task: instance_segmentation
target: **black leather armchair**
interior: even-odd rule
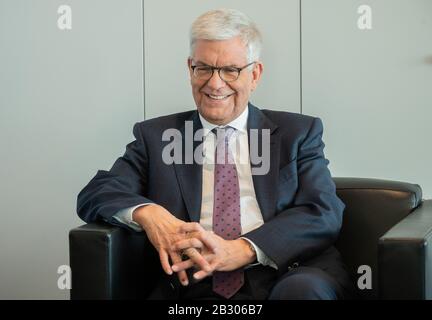
[[[357,178],[334,178],[338,195],[346,205],[343,224],[340,236],[336,243],[352,276],[353,282],[356,286],[359,277],[358,268],[362,265],[370,266],[372,273],[372,289],[357,290],[360,299],[432,299],[432,250],[429,242],[432,238],[432,200],[422,200],[422,192],[419,185],[393,181]],[[72,270],[72,282],[71,299],[111,299],[146,298],[161,273],[158,257],[155,249],[151,246],[144,233],[132,233],[121,228],[102,223],[84,225],[70,231],[69,237],[70,247],[70,263]],[[150,279],[142,276],[144,270],[151,275]]]

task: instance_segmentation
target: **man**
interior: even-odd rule
[[[253,22],[239,11],[222,9],[208,12],[199,17],[192,25],[190,39],[191,54],[187,62],[196,110],[153,119],[136,124],[133,131],[136,140],[128,145],[125,154],[115,162],[110,171],[99,171],[78,196],[78,214],[86,222],[102,220],[145,233],[159,255],[161,266],[166,274],[152,294],[150,298],[310,299],[330,299],[347,298],[350,282],[339,255],[332,245],[338,235],[341,224],[344,205],[337,197],[324,155],[322,138],[323,128],[320,119],[299,114],[261,110],[249,103],[250,94],[256,89],[263,71],[263,64],[259,59],[261,47],[261,36]],[[257,170],[256,149],[262,154],[264,170]],[[167,141],[166,132],[178,132],[180,138]],[[202,141],[187,141],[203,130]],[[204,159],[184,160],[196,154],[197,149]],[[173,150],[175,161],[168,157]],[[170,143],[177,141],[174,149]]]

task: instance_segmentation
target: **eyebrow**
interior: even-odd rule
[[[195,62],[196,65],[205,66],[207,66],[212,67],[212,66],[206,63],[199,60]],[[238,66],[234,64],[229,64],[231,65],[225,65],[221,67],[234,67],[239,68]]]

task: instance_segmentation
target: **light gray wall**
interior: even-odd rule
[[[72,30],[60,31],[57,27],[57,8],[66,1],[0,0],[0,148],[1,152],[0,183],[1,222],[0,227],[0,299],[60,299],[69,298],[69,292],[57,289],[57,266],[69,264],[68,249],[68,230],[82,224],[76,214],[76,195],[99,169],[109,169],[114,159],[123,153],[127,142],[132,140],[131,128],[135,122],[143,120],[143,91],[142,0],[127,1],[105,0],[80,0],[68,1],[72,8]]]
[[[194,0],[172,1],[138,0],[84,0],[64,1],[0,0],[0,197],[2,222],[0,226],[0,299],[66,299],[70,294],[57,288],[57,267],[68,263],[68,231],[82,223],[75,214],[76,195],[99,169],[108,169],[132,138],[131,130],[134,123],[146,118],[194,108],[186,65],[189,25],[196,16],[210,8],[229,7],[240,9],[252,17],[263,31],[265,69],[262,82],[252,99],[257,105],[267,108],[305,113],[322,117],[325,127],[326,156],[331,160],[332,175],[374,177],[409,181],[421,184],[426,198],[432,198],[432,177],[428,165],[432,159],[428,122],[431,118],[432,48],[432,2],[428,0],[403,1],[399,0],[362,1],[350,0],[301,0],[277,1],[208,1]],[[357,28],[357,7],[367,3],[373,8],[373,30],[361,31]],[[60,31],[57,27],[57,9],[62,3],[72,6],[72,30]]]
[[[377,1],[347,0],[302,0],[302,45],[303,113],[321,116],[325,126],[326,153],[331,162],[332,175],[340,176],[372,177],[406,181],[421,184],[425,198],[432,198],[432,171],[429,166],[432,162],[431,134],[432,104],[432,0],[383,0]],[[372,10],[372,30],[360,30],[357,26],[357,8],[363,4],[369,4]]]

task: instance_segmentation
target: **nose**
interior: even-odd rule
[[[216,69],[213,73],[212,77],[208,80],[207,84],[206,84],[210,89],[215,91],[225,86],[226,84],[226,82],[221,79],[217,70]]]

